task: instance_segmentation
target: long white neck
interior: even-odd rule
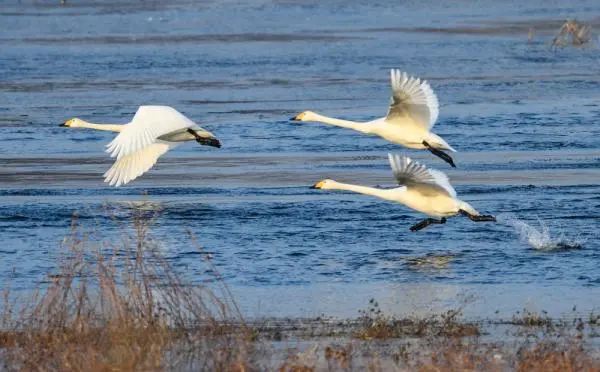
[[[100,124],[90,123],[82,120],[77,127],[82,128],[86,128],[105,131],[117,132],[121,132],[124,126],[123,124]]]
[[[385,199],[390,199],[390,190],[357,185],[342,183],[338,182],[334,182],[332,186],[328,187],[330,189],[344,190],[374,196]]]
[[[318,114],[313,114],[309,121],[313,121],[320,122],[340,127],[346,128],[353,129],[357,131],[365,133],[369,133],[371,129],[371,125],[368,123],[362,123],[351,121],[333,118],[325,116]]]

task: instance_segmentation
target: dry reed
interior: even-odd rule
[[[247,361],[252,343],[247,342],[248,330],[229,291],[209,259],[204,260],[214,274],[214,280],[221,285],[221,292],[218,296],[204,285],[190,285],[175,271],[161,252],[160,244],[149,235],[149,229],[156,216],[136,209],[132,218],[133,228],[123,232],[122,242],[114,246],[94,243],[89,239],[93,234],[83,231],[74,217],[72,224],[72,234],[66,241],[66,252],[61,255],[56,274],[49,275],[50,282],[41,283],[28,300],[13,298],[8,287],[5,291],[0,342],[3,370],[52,371],[126,371],[191,370],[229,370],[234,366]]]

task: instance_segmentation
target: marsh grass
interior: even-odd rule
[[[462,317],[462,308],[454,309],[441,314],[422,316],[414,315],[402,318],[386,315],[379,307],[373,298],[365,310],[360,311],[358,322],[345,324],[347,336],[342,338],[339,332],[334,339],[316,343],[302,350],[291,352],[280,366],[279,371],[389,371],[510,371],[600,371],[597,345],[588,342],[584,328],[594,328],[598,318],[591,316],[589,322],[584,322],[579,318],[571,322],[554,320],[545,312],[538,313],[525,309],[513,315],[511,319],[500,324],[510,327],[508,342],[496,336],[488,337],[484,324],[465,321]]]
[[[554,325],[552,317],[548,315],[547,311],[536,312],[525,309],[514,314],[511,320],[511,324],[515,325],[543,327],[552,328]]]
[[[589,350],[584,349],[580,341],[568,339],[558,340],[538,340],[527,345],[521,343],[510,345],[492,343],[484,344],[474,344],[466,343],[456,338],[451,342],[433,349],[429,356],[416,364],[417,370],[423,371],[540,371],[556,372],[561,371],[600,371],[600,363],[593,359]]]
[[[353,341],[342,344],[326,344],[309,347],[302,351],[289,352],[286,358],[278,367],[278,371],[408,371],[434,372],[475,371],[540,371],[558,372],[563,371],[586,371],[591,372],[600,371],[600,364],[592,349],[586,348],[580,339],[540,339],[533,341],[520,340],[512,344],[487,342],[477,339],[471,341],[458,337],[442,338],[422,340],[417,343],[398,342],[390,344],[381,344],[380,340],[362,341]]]
[[[384,314],[379,307],[378,302],[371,298],[368,309],[359,311],[360,315],[359,319],[360,329],[354,334],[356,338],[363,340],[378,339],[400,338],[405,337],[455,337],[478,336],[481,334],[479,325],[473,322],[466,322],[462,320],[462,308],[452,309],[440,314],[434,314],[423,316],[414,315],[400,318]]]
[[[230,293],[210,259],[205,259],[201,263],[209,266],[222,291],[218,295],[203,285],[193,285],[185,281],[172,267],[161,251],[159,243],[148,233],[157,215],[151,212],[135,210],[131,219],[132,227],[121,229],[122,241],[115,245],[92,241],[93,233],[83,231],[76,217],[72,222],[71,235],[66,239],[56,272],[49,275],[49,280],[42,282],[29,298],[12,297],[9,284],[5,289],[0,339],[2,370],[111,371],[146,371],[182,369],[201,370],[228,370],[240,360],[247,361],[252,342],[248,342],[249,331]],[[190,233],[190,242],[196,239]],[[199,245],[194,246],[203,254]]]

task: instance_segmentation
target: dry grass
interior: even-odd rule
[[[149,235],[148,230],[155,217],[137,211],[130,232],[123,231],[123,240],[118,246],[107,246],[91,242],[90,233],[83,232],[74,218],[71,235],[66,241],[66,251],[59,261],[58,271],[50,276],[50,282],[42,283],[30,299],[13,299],[9,290],[5,291],[0,342],[3,370],[50,371],[143,371],[169,370],[190,367],[194,370],[228,370],[240,360],[248,360],[247,354],[252,345],[247,339],[249,331],[226,287],[219,296],[201,285],[189,285],[173,270],[161,252],[159,244]],[[211,267],[217,280],[219,277],[215,267]]]
[[[580,340],[575,339],[551,340],[542,339],[532,342],[522,341],[509,345],[501,343],[486,343],[479,340],[468,342],[460,338],[448,338],[411,344],[398,343],[382,345],[379,340],[365,341],[354,341],[341,345],[312,346],[303,351],[290,350],[284,361],[275,369],[288,372],[305,371],[407,371],[436,372],[471,371],[501,372],[508,371],[546,371],[550,372],[567,371],[600,371],[600,362],[592,357],[593,351],[584,348]]]
[[[515,325],[543,327],[552,328],[554,324],[552,319],[545,310],[540,313],[534,312],[524,308],[522,312],[518,312],[512,317],[511,324]]]
[[[355,333],[355,337],[362,340],[381,339],[412,337],[455,337],[478,336],[480,332],[479,326],[474,323],[470,323],[462,321],[462,309],[453,309],[441,314],[433,314],[425,317],[413,316],[398,318],[383,314],[379,308],[378,303],[373,299],[371,299],[368,310],[360,310],[360,319],[361,328]]]
[[[588,354],[577,340],[567,343],[561,343],[556,341],[544,340],[537,343],[532,348],[520,350],[519,361],[516,370],[520,372],[530,371],[535,372],[583,371],[600,371],[600,363]]]
[[[519,345],[479,344],[465,344],[458,340],[446,346],[434,350],[428,359],[418,364],[418,370],[423,372],[438,371],[516,371],[523,372],[527,371],[542,372],[577,371],[600,371],[600,362],[591,358],[589,350],[584,349],[580,341],[569,339],[563,340],[538,340],[530,346]]]

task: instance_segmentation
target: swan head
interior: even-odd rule
[[[78,118],[73,118],[66,121],[66,122],[58,126],[63,127],[72,127],[74,128],[83,126],[84,121]]]
[[[311,111],[305,111],[301,113],[290,119],[290,120],[295,121],[314,121],[314,120],[317,116],[318,115]]]
[[[314,189],[333,189],[336,184],[336,182],[330,179],[326,179],[316,183],[312,186],[309,188]]]

